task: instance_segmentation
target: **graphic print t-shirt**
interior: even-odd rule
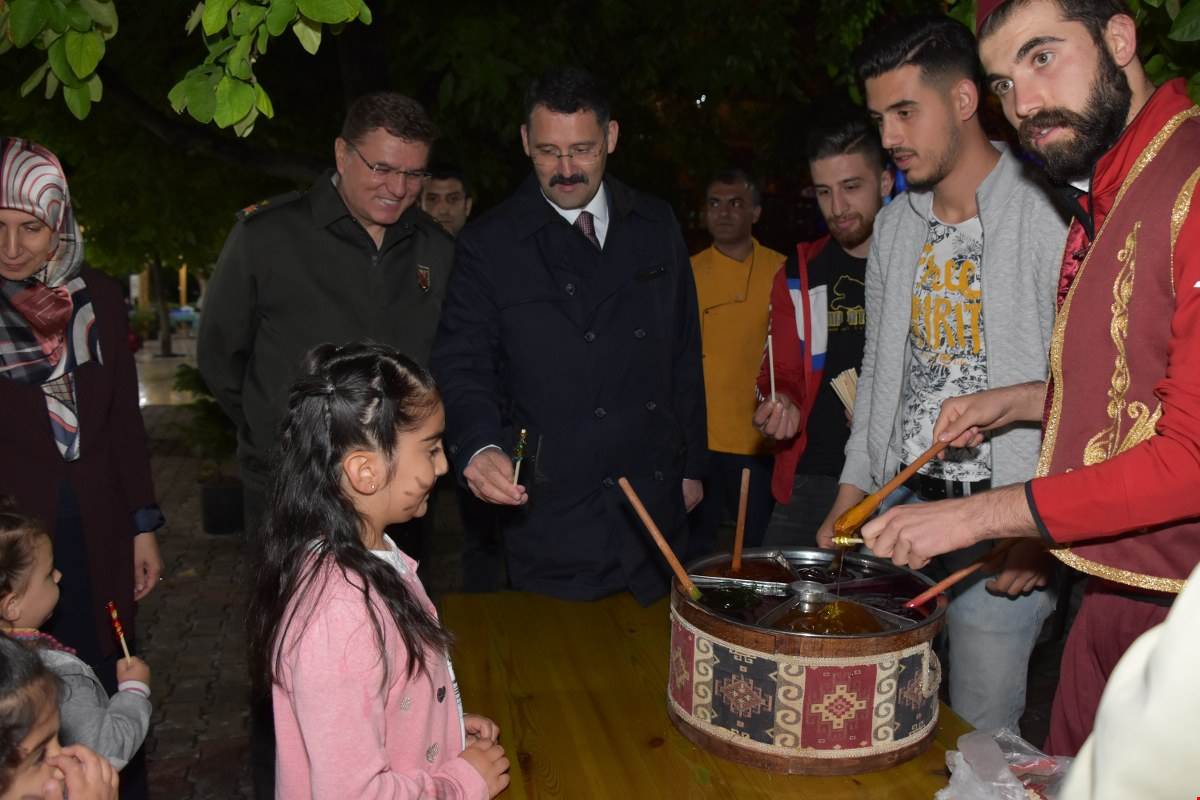
[[[842,404],[830,384],[830,380],[848,368],[860,368],[865,340],[865,274],[867,259],[850,256],[835,242],[830,242],[809,265],[809,285],[826,284],[828,302],[827,341],[822,382],[806,424],[808,441],[797,467],[797,473],[839,477],[844,463],[844,451],[850,430]]]
[[[951,226],[931,216],[927,238],[919,259],[913,293],[910,327],[911,364],[904,393],[902,419],[902,460],[909,464],[931,446],[933,429],[943,400],[988,389],[982,298],[982,229],[978,217]],[[947,449],[945,460],[934,459],[920,471],[930,476],[960,481],[976,481],[991,477],[990,444],[986,441],[974,449]]]

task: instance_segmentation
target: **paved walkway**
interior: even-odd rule
[[[147,405],[143,410],[149,434],[156,487],[170,526],[161,538],[167,578],[141,606],[136,625],[144,655],[153,670],[154,720],[147,747],[152,792],[159,800],[232,800],[251,797],[247,756],[247,702],[249,683],[245,665],[244,610],[250,580],[239,536],[210,536],[201,530],[197,477],[199,461],[190,455],[178,437],[178,427],[188,418],[185,406]],[[431,595],[455,590],[462,584],[457,554],[461,551],[462,535],[453,491],[439,492],[435,534],[427,557]],[[1035,651],[1030,677],[1029,709],[1022,723],[1026,738],[1036,743],[1044,739],[1050,701],[1056,681],[1061,642],[1049,642]],[[181,402],[163,386],[181,359],[157,359],[139,353],[139,370],[145,377],[142,396],[164,402]]]

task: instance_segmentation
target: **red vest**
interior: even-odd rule
[[[1162,408],[1154,390],[1165,376],[1175,299],[1173,259],[1175,241],[1195,187],[1196,153],[1200,152],[1200,108],[1194,106],[1172,117],[1146,147],[1130,169],[1067,294],[1056,321],[1050,352],[1051,396],[1037,475],[1046,476],[1109,460],[1155,435]],[[1073,568],[1106,579],[1147,590],[1177,592],[1200,557],[1200,522],[1185,522],[1055,549],[1055,555]]]

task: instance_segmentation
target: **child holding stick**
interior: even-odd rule
[[[60,694],[61,736],[63,743],[85,745],[121,769],[141,746],[147,734],[151,715],[149,666],[135,656],[117,661],[118,692],[110,698],[93,669],[75,655],[74,651],[39,630],[49,619],[59,599],[58,583],[62,575],[53,567],[53,551],[50,536],[38,522],[15,511],[6,499],[0,498],[0,630],[10,638],[29,645],[63,685],[64,691]]]
[[[0,636],[0,800],[115,800],[118,796],[118,771],[107,761],[81,745],[62,746],[59,741],[59,699],[65,689],[58,678],[36,654],[16,641]]]
[[[455,798],[487,800],[508,786],[507,764],[494,721],[463,713],[447,651],[450,639],[416,575],[416,564],[383,532],[386,526],[424,515],[435,482],[448,468],[441,442],[445,412],[429,373],[408,358],[382,345],[358,343],[339,347],[325,344],[311,352],[305,375],[292,387],[264,532],[258,582],[250,613],[250,659],[255,679],[271,689],[276,733],[276,798]]]

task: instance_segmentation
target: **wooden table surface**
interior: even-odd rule
[[[501,727],[501,740],[512,763],[510,787],[502,799],[547,798],[636,800],[710,798],[747,798],[845,800],[927,800],[948,782],[943,756],[970,727],[942,704],[934,744],[919,757],[890,770],[845,777],[812,777],[780,775],[726,761],[699,749],[675,730],[666,712],[669,612],[666,599],[644,609],[626,594],[591,603],[561,601],[528,593],[449,595],[442,602],[442,619],[455,636],[454,662],[466,710],[493,718]]]

